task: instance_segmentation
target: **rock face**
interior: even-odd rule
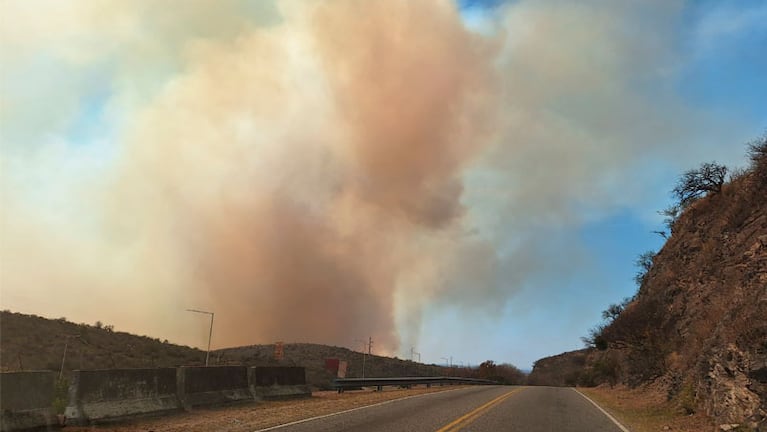
[[[527,380],[529,385],[566,386],[573,386],[582,384],[584,369],[589,361],[589,356],[593,350],[584,349],[576,351],[569,352],[539,360],[535,364],[533,370]]]
[[[582,363],[578,384],[606,382],[611,375],[619,381],[635,386],[650,382],[659,383],[667,388],[669,400],[689,411],[704,410],[720,424],[741,424],[760,431],[767,430],[767,159],[755,164],[751,171],[724,186],[720,193],[711,194],[688,206],[675,223],[672,234],[662,249],[656,254],[636,296],[602,333],[608,347],[605,351],[591,349]],[[539,360],[530,377],[545,377],[539,372],[554,364],[553,358]],[[576,360],[567,362],[560,358],[557,363],[575,366]],[[577,352],[558,356],[584,357],[583,353]],[[562,383],[540,382],[557,385]]]
[[[744,421],[759,424],[767,414],[762,406],[764,393],[760,393],[752,388],[753,381],[751,377],[752,365],[750,356],[731,343],[726,347],[718,349],[708,361],[708,374],[699,383],[698,393],[706,396],[702,402],[707,413],[713,417],[730,421]]]

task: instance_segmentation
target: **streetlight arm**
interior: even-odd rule
[[[200,310],[192,309],[186,309],[186,311],[200,313],[212,315],[215,314],[212,312],[204,311]]]

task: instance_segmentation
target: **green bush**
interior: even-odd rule
[[[68,396],[69,384],[67,378],[63,378],[56,381],[54,385],[54,397],[52,405],[53,410],[57,414],[64,414],[65,409],[68,403]]]

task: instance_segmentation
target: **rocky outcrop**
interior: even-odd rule
[[[534,367],[527,380],[529,385],[562,386],[574,386],[582,383],[581,377],[589,360],[589,356],[593,350],[584,349],[565,353],[559,355],[543,358],[535,362]]]
[[[760,362],[752,360],[751,355],[741,350],[735,344],[730,344],[726,347],[717,349],[708,360],[708,374],[699,382],[697,391],[707,414],[721,421],[742,423],[755,428],[763,424],[767,414],[764,408],[762,397],[765,384],[758,381],[761,377],[760,370],[753,367]],[[762,357],[761,364],[766,360]]]

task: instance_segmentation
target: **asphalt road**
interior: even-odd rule
[[[590,402],[572,388],[482,386],[478,386],[392,401],[382,404],[265,430],[279,432],[327,432],[350,431],[389,432],[448,432],[467,431],[484,432],[507,431],[542,432],[622,432],[618,426]]]

